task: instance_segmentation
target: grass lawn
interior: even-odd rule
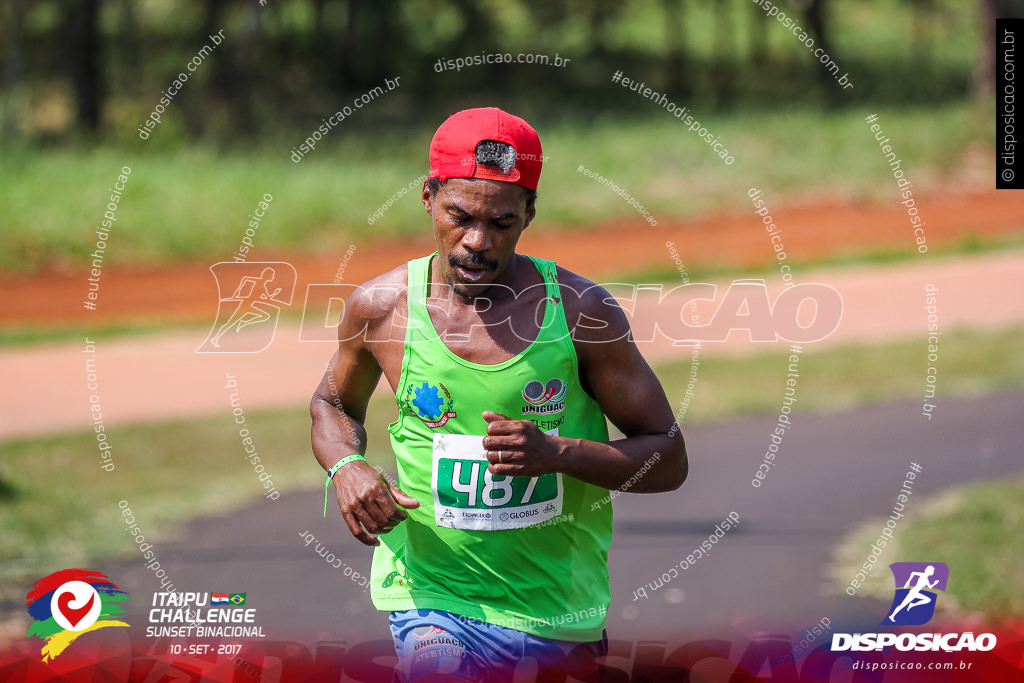
[[[863,405],[907,398],[922,399],[926,363],[923,343],[911,341],[876,345],[860,345],[802,353],[800,362],[799,401],[793,406],[796,411],[837,412]],[[788,369],[787,355],[765,354],[749,357],[700,359],[695,394],[686,412],[685,425],[777,412]],[[1024,360],[1018,352],[1024,337],[1024,330],[1008,330],[997,332],[961,332],[943,336],[940,361],[942,377],[940,392],[941,397],[979,395],[998,390],[1024,386]],[[671,402],[678,408],[691,376],[689,361],[655,367]]]
[[[876,248],[857,251],[847,251],[837,256],[804,260],[790,259],[786,260],[793,272],[806,273],[814,269],[841,268],[860,265],[881,265],[911,263],[921,257],[915,250],[903,248]],[[928,257],[938,259],[955,258],[959,256],[1024,250],[1024,232],[987,237],[978,235],[966,235],[955,242],[929,247]],[[778,278],[780,273],[776,262],[758,266],[737,267],[725,264],[719,264],[687,266],[687,276],[691,282],[714,282],[725,280]],[[614,271],[603,277],[602,281],[612,282],[678,284],[680,276],[676,265],[670,264],[651,267]],[[0,345],[4,344],[4,331],[0,328]]]
[[[267,193],[273,198],[252,239],[259,253],[342,250],[354,240],[399,238],[422,229],[418,179],[426,172],[426,147],[433,130],[403,130],[391,138],[363,134],[356,127],[337,130],[299,164],[291,162],[287,146],[270,142],[250,150],[220,151],[208,148],[103,147],[72,150],[9,150],[0,156],[0,215],[4,216],[5,247],[0,256],[0,269],[25,273],[45,267],[80,266],[89,261],[112,187],[123,166],[132,168],[108,235],[104,264],[151,264],[228,258],[238,247],[260,199]],[[536,122],[542,133],[546,161],[539,199],[543,225],[568,229],[619,220],[641,220],[634,208],[612,190],[577,170],[581,166],[612,180],[663,222],[749,203],[745,193],[753,186],[769,192],[777,204],[805,201],[808,197],[890,201],[895,196],[888,169],[863,118],[873,112],[896,145],[918,192],[960,179],[968,151],[991,147],[990,104],[947,104],[921,109],[826,111],[803,106],[789,111],[754,111],[704,117],[703,123],[725,144],[736,161],[727,167],[698,135],[651,102],[638,119],[623,120],[600,117],[573,125]],[[366,220],[393,195],[405,193],[372,226]],[[699,118],[699,103],[689,103]]]
[[[1024,582],[1024,545],[1019,542],[1020,527],[1024,517],[1024,477],[1013,480],[981,483],[937,494],[915,503],[912,510],[900,524],[896,540],[884,549],[889,557],[922,558],[947,564],[950,570],[949,586],[937,606],[938,611],[965,613],[972,611],[981,611],[994,617],[1024,614],[1024,598],[1018,589]],[[844,586],[857,572],[886,518],[880,518],[866,522],[840,543],[830,574]],[[892,596],[892,579],[884,569],[865,580],[857,594],[888,602]]]
[[[198,334],[210,330],[210,321],[186,323],[155,322],[151,323],[115,323],[85,326],[78,324],[66,325],[57,320],[55,325],[46,327],[22,325],[0,326],[0,348],[7,346],[19,347],[67,342],[79,342],[86,337],[99,340],[128,337],[139,337],[164,333],[171,331],[178,333],[188,330],[194,331]]]

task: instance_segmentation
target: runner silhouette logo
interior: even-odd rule
[[[295,268],[287,262],[221,262],[210,267],[218,286],[218,313],[209,335],[196,352],[201,353],[257,353],[268,347],[274,339],[280,313],[283,307],[291,305],[297,278]]]
[[[936,562],[897,562],[890,565],[896,586],[894,598],[887,617],[883,620],[882,625],[923,625],[933,617],[938,595],[936,591],[945,591],[947,586],[949,571],[947,564]]]

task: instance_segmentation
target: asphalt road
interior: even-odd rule
[[[899,402],[838,414],[795,414],[776,463],[759,489],[750,483],[766,448],[774,417],[685,428],[691,462],[689,479],[678,492],[656,495],[621,495],[615,500],[616,532],[610,556],[613,601],[607,624],[612,639],[680,642],[717,635],[796,632],[828,616],[833,625],[877,624],[886,605],[846,594],[824,575],[835,545],[845,533],[870,516],[888,517],[912,461],[921,465],[907,508],[912,512],[923,497],[951,486],[1023,474],[1024,393],[1007,393],[973,399],[938,399],[934,420],[923,418],[918,402]],[[257,503],[227,515],[200,519],[188,524],[183,540],[158,544],[157,554],[178,591],[246,592],[268,639],[360,642],[389,639],[385,615],[374,611],[367,592],[304,544],[302,533],[312,534],[353,570],[367,574],[371,552],[350,537],[332,505],[328,520],[321,518],[322,490],[312,489]],[[127,622],[145,624],[150,598],[160,585],[141,560],[107,568],[132,595]],[[633,592],[683,559],[733,510],[741,521],[705,557],[644,600]],[[929,559],[882,556],[881,571],[892,561]]]

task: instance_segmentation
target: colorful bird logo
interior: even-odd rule
[[[129,596],[102,573],[89,569],[66,569],[49,575],[36,581],[27,596],[26,604],[27,612],[33,619],[27,635],[43,639],[41,651],[43,663],[58,656],[77,638],[86,633],[107,627],[129,627],[127,623],[110,618],[123,612]]]

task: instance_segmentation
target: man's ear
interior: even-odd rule
[[[421,193],[421,200],[427,213],[431,215],[432,207],[433,197],[427,185],[427,181],[425,179]]]
[[[536,215],[536,204],[528,208],[526,212],[524,225],[523,229],[525,230],[530,224]]]

